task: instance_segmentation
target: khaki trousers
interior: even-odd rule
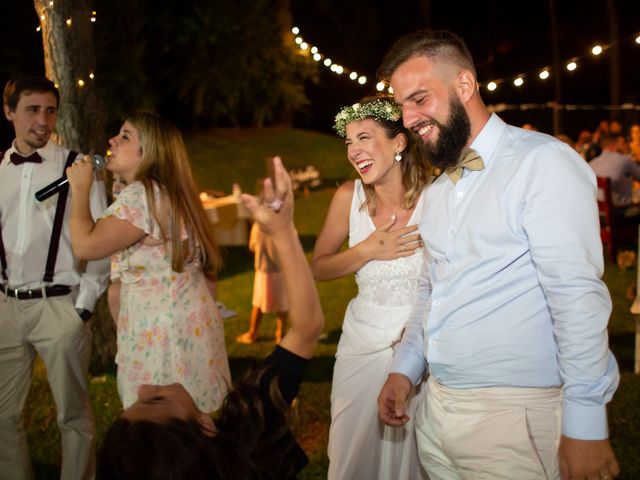
[[[26,436],[22,415],[31,381],[32,369],[36,353],[40,355],[46,367],[48,380],[57,408],[57,422],[60,430],[62,443],[62,463],[61,476],[62,480],[89,479],[94,478],[95,472],[94,424],[88,394],[87,376],[90,353],[91,337],[89,324],[81,320],[75,309],[71,295],[41,299],[21,300],[6,297],[0,292],[0,479],[14,480],[31,479],[33,475],[27,447]]]
[[[561,431],[561,388],[489,388],[455,389],[444,387],[431,376],[427,383],[427,392],[417,412],[416,431],[420,461],[427,471],[431,480],[482,479],[526,480],[559,479],[558,449]]]

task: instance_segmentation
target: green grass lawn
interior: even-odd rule
[[[197,179],[203,188],[230,191],[232,182],[239,182],[245,191],[255,191],[256,180],[264,174],[264,159],[275,154],[281,155],[289,169],[312,164],[319,169],[325,181],[324,187],[296,199],[295,223],[305,248],[309,256],[329,204],[336,182],[351,176],[351,169],[346,159],[344,146],[339,139],[318,133],[283,129],[264,129],[260,130],[215,130],[186,138],[192,158]],[[329,421],[329,398],[334,357],[345,307],[356,292],[353,276],[344,279],[318,284],[326,320],[326,339],[322,341],[313,359],[300,395],[296,433],[312,464],[303,471],[301,479],[326,479],[327,464],[326,449]],[[635,269],[624,270],[607,263],[605,278],[615,304],[609,327],[612,350],[619,361],[622,373],[621,384],[609,408],[612,443],[623,470],[622,479],[640,479],[640,460],[637,454],[640,441],[640,378],[633,373],[634,320],[629,312],[630,302],[627,292],[635,280]],[[235,344],[235,337],[247,329],[251,302],[253,275],[253,257],[246,249],[235,247],[224,250],[225,266],[221,273],[218,289],[219,297],[228,307],[237,311],[239,316],[225,321],[225,336],[233,376],[237,375],[255,360],[273,350],[274,316],[266,315],[259,330],[263,341],[253,345]],[[28,402],[25,421],[37,479],[59,478],[60,447],[54,407],[41,363],[37,363]],[[91,392],[99,441],[120,410],[113,370],[92,379]],[[110,321],[102,300],[99,314],[91,321]]]

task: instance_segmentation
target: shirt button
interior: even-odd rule
[[[438,306],[440,303],[439,301],[435,300],[433,303],[434,306]]]
[[[459,198],[463,197],[464,193],[462,192],[457,192],[457,195]]]

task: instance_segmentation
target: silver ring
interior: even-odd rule
[[[402,250],[405,251],[407,250],[407,246],[406,244],[402,244]]]
[[[283,200],[278,198],[275,198],[271,203],[267,205],[270,208],[275,212],[279,212],[283,206],[284,204]]]

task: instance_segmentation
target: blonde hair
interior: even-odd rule
[[[156,114],[142,111],[131,114],[126,120],[137,130],[141,146],[142,160],[134,179],[144,184],[151,213],[160,227],[162,239],[171,242],[171,266],[174,271],[182,273],[185,263],[195,259],[199,246],[203,270],[209,276],[214,276],[221,267],[221,258],[210,223],[202,206],[192,172],[185,145],[180,132],[171,122]],[[160,190],[161,205],[156,201],[155,188]],[[183,227],[189,236],[186,242],[182,241]]]

